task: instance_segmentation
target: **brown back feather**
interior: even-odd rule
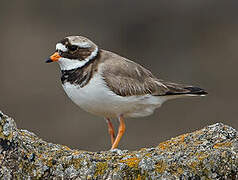
[[[143,95],[147,94],[160,95],[164,94],[168,91],[167,87],[162,85],[157,78],[154,77],[150,71],[135,63],[120,56],[113,54],[113,56],[107,58],[102,66],[103,70],[102,71],[102,75],[107,85],[112,91],[118,95],[123,96]]]
[[[104,63],[100,65],[102,65],[102,75],[105,81],[107,86],[116,94],[122,96],[133,96],[144,95],[148,94],[156,96],[175,95],[196,94],[201,95],[204,91],[202,89],[191,86],[187,86],[185,85],[168,82],[166,82],[155,77],[151,72],[140,65],[127,59],[113,53],[106,51],[102,50],[101,54]]]

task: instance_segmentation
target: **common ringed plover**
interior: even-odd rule
[[[106,118],[112,145],[111,149],[117,148],[120,140],[125,131],[125,127],[124,118],[130,117],[131,118],[142,117],[150,115],[167,100],[187,96],[198,96],[207,95],[206,91],[198,87],[168,82],[157,78],[147,69],[136,63],[112,52],[101,49],[94,43],[85,37],[79,36],[69,36],[60,41],[56,45],[56,52],[46,60],[47,63],[54,62],[58,62],[61,70],[61,79],[62,85],[66,93],[71,99],[75,103],[81,108],[88,112]],[[110,120],[112,118],[118,118],[120,123],[118,130],[117,136],[115,137],[113,125]]]

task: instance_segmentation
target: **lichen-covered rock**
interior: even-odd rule
[[[212,125],[191,133],[185,134],[161,143],[156,148],[144,148],[137,151],[120,150],[118,149],[109,151],[95,152],[90,152],[77,150],[73,150],[65,146],[45,142],[34,134],[26,130],[18,130],[13,119],[0,112],[0,179],[94,179],[161,179],[189,179],[193,180],[222,179],[238,179],[238,135],[236,130],[228,126],[219,123]]]

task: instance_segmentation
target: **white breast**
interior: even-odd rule
[[[106,85],[100,73],[96,73],[87,85],[82,88],[80,86],[68,83],[64,83],[63,87],[68,96],[72,99],[72,101],[86,111],[100,116],[113,118],[123,114],[126,117],[138,117],[147,116],[153,113],[154,109],[160,106],[166,99],[162,97],[149,95],[124,97],[118,95],[112,92]]]

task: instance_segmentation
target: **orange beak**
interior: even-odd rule
[[[59,57],[60,59],[61,57],[58,52],[55,52],[54,54],[50,56],[51,57],[47,59],[46,62],[47,63],[55,62],[58,61]]]

